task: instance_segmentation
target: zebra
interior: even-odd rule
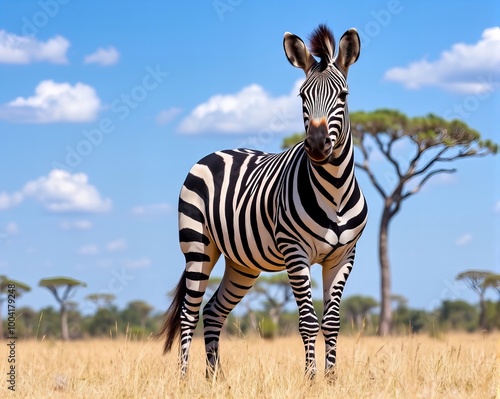
[[[340,326],[339,305],[344,286],[353,266],[356,244],[367,221],[367,204],[354,175],[353,145],[347,103],[347,73],[350,66],[357,61],[360,51],[360,41],[357,31],[353,28],[345,32],[339,42],[338,54],[334,58],[335,44],[332,32],[324,25],[319,25],[311,35],[309,51],[301,38],[288,32],[284,34],[284,50],[289,63],[305,72],[305,80],[300,89],[306,139],[283,152],[274,154],[243,148],[215,152],[203,158],[191,168],[181,189],[178,208],[180,246],[186,261],[185,269],[172,295],[172,301],[158,335],[165,338],[164,353],[170,351],[175,340],[180,337],[180,371],[182,377],[187,373],[189,351],[194,331],[200,316],[200,309],[211,271],[222,253],[225,259],[225,269],[220,285],[203,309],[204,338],[206,354],[207,377],[215,374],[219,367],[219,338],[223,324],[229,313],[252,287],[261,272],[274,272],[286,270],[299,311],[299,330],[305,349],[305,372],[312,377],[316,376],[315,342],[321,328],[326,345],[325,372],[332,375],[336,361],[336,344]],[[314,263],[322,266],[324,314],[320,324],[313,306],[310,268]]]

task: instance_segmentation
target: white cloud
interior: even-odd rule
[[[86,245],[79,248],[77,252],[81,255],[96,255],[99,253],[99,249],[97,245],[91,244],[90,245]]]
[[[108,243],[106,247],[107,251],[112,252],[122,251],[126,249],[127,249],[127,241],[124,239],[116,239],[118,240],[114,240]]]
[[[458,43],[453,45],[450,50],[443,51],[438,59],[434,61],[422,60],[413,62],[406,67],[396,67],[389,70],[385,73],[385,79],[402,83],[406,88],[417,89],[426,86],[434,86],[457,92],[468,93],[478,93],[492,91],[500,84],[500,26],[484,29],[481,39],[476,43],[472,44]]]
[[[42,176],[35,180],[29,181],[20,192],[9,194],[4,192],[0,193],[0,211],[19,204],[26,198],[32,198],[39,202],[50,212],[86,212],[90,213],[99,212],[105,212],[111,210],[112,202],[110,198],[102,198],[99,192],[93,185],[89,184],[88,177],[85,173],[78,173],[72,174],[63,170],[54,169],[46,176]],[[90,221],[78,221],[72,222],[64,221],[60,223],[60,228],[64,230],[77,229],[87,229],[91,227]]]
[[[188,116],[182,120],[178,128],[179,132],[191,134],[204,132],[217,133],[252,133],[257,134],[264,131],[271,133],[300,131],[304,129],[301,108],[301,101],[297,94],[302,81],[297,81],[289,95],[273,97],[259,85],[255,84],[245,87],[240,91],[234,94],[220,94],[212,96],[205,102],[194,108]]]
[[[472,239],[473,238],[471,234],[467,233],[465,234],[464,234],[457,239],[455,243],[458,246],[464,246],[470,243]]]
[[[33,37],[21,36],[8,32],[4,30],[0,30],[0,63],[15,64],[28,64],[32,62],[40,62],[44,61],[59,64],[63,64],[67,63],[66,52],[70,45],[68,40],[61,36],[56,36],[44,42],[40,41]]]
[[[20,230],[19,226],[15,222],[11,222],[7,224],[5,228],[5,232],[9,235],[15,235],[19,234]]]
[[[0,192],[0,210],[3,210],[8,209],[17,205],[22,202],[23,198],[23,197],[22,193],[18,192],[11,194],[9,194],[5,192]]]
[[[87,230],[92,228],[92,222],[88,220],[77,220],[73,221],[65,220],[66,221],[62,221],[59,225],[59,229],[69,231],[74,230]]]
[[[87,64],[91,63],[95,63],[99,64],[103,66],[107,66],[115,64],[118,62],[120,55],[118,51],[110,45],[107,49],[103,48],[98,48],[95,52],[84,57],[84,63]]]
[[[148,266],[152,263],[150,258],[146,257],[141,258],[132,260],[125,260],[124,262],[124,266],[128,268],[143,268]]]
[[[24,187],[23,192],[26,197],[31,197],[40,202],[48,211],[55,212],[101,212],[110,211],[113,202],[108,198],[102,198],[96,188],[89,183],[87,174],[81,173],[71,174],[63,170],[54,169],[48,175],[29,182]]]
[[[182,110],[181,108],[180,108],[175,107],[160,111],[160,112],[155,118],[157,123],[161,125],[164,125],[168,123],[174,119],[179,115]]]
[[[157,203],[159,204],[139,205],[132,208],[132,214],[139,216],[159,216],[171,213],[173,209],[172,205],[165,203]]]
[[[101,104],[94,88],[88,85],[79,82],[74,85],[67,83],[58,83],[51,80],[46,80],[39,83],[35,90],[35,94],[28,98],[18,97],[6,104],[0,105],[0,118],[14,122],[25,123],[81,122],[93,121],[97,116]]]

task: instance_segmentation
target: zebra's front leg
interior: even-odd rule
[[[219,366],[219,339],[221,330],[224,322],[231,311],[241,300],[252,287],[260,273],[256,271],[245,268],[235,264],[226,257],[226,267],[224,275],[218,288],[210,300],[205,306],[203,312],[204,334],[207,366],[206,373],[207,378],[215,377]]]
[[[298,307],[299,315],[299,331],[303,341],[305,350],[305,372],[311,379],[315,377],[317,370],[315,355],[315,346],[316,340],[319,330],[319,322],[313,304],[311,287],[310,267],[308,261],[304,257],[291,257],[287,258],[287,271],[294,296]]]
[[[323,264],[323,285],[324,309],[321,327],[325,340],[325,375],[333,381],[335,377],[334,370],[336,363],[336,350],[338,334],[340,329],[340,302],[344,287],[353,265],[355,251],[354,248],[338,266]]]

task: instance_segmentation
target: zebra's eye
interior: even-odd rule
[[[338,98],[340,101],[345,102],[346,100],[346,96],[347,98],[348,92],[346,91],[341,91],[343,92],[339,93]]]

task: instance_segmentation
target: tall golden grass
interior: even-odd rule
[[[307,381],[303,375],[303,349],[300,337],[296,336],[267,341],[257,337],[245,339],[222,337],[221,342],[222,375],[215,381],[205,379],[204,350],[202,340],[195,339],[192,348],[188,378],[181,380],[178,374],[176,353],[161,356],[161,342],[147,339],[141,340],[127,338],[64,342],[47,340],[29,341],[19,340],[16,345],[16,393],[7,391],[7,345],[1,344],[0,361],[3,378],[0,393],[0,398],[134,398],[351,398],[500,398],[500,334],[472,335],[445,335],[438,339],[425,336],[395,337],[386,338],[341,336],[339,340],[337,378],[333,384],[326,381],[320,373],[314,381]],[[322,370],[323,344],[320,336],[318,340],[318,366]]]

